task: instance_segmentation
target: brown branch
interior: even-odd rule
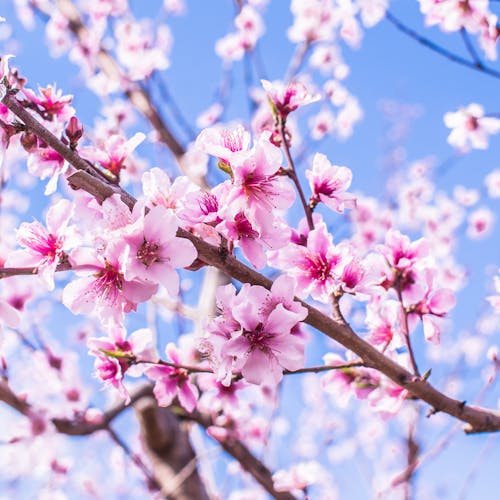
[[[160,139],[170,150],[176,158],[182,157],[185,152],[184,148],[174,136],[162,119],[153,104],[149,94],[135,83],[128,80],[118,65],[113,58],[104,48],[100,47],[99,51],[96,56],[96,61],[100,69],[111,79],[120,83],[125,82],[127,87],[125,91],[127,97],[130,101],[148,120],[157,133]],[[80,43],[85,43],[89,36],[88,31],[84,25],[80,16],[79,12],[70,0],[57,0],[57,6],[61,13],[69,21],[69,29],[73,33]]]
[[[466,405],[464,401],[459,401],[445,395],[429,384],[427,380],[420,379],[386,356],[356,334],[349,325],[338,323],[305,302],[301,301],[302,305],[308,309],[308,315],[305,322],[354,353],[369,367],[376,369],[402,387],[408,390],[413,396],[426,402],[436,411],[444,412],[468,424],[464,430],[468,433],[500,431],[500,412],[488,409]],[[270,289],[273,281],[248,267],[223,250],[208,243],[184,229],[178,228],[177,236],[189,239],[197,249],[199,259],[209,265],[219,269],[240,282],[263,286]],[[89,185],[86,189],[92,194],[99,195],[118,193],[131,209],[137,200],[117,186],[111,186],[104,184],[102,179],[88,175]],[[37,121],[19,105],[12,96],[6,96],[3,100],[4,104],[22,119],[29,128],[34,131],[42,129],[49,139],[61,142],[41,125],[35,128],[31,125]],[[84,161],[75,153],[61,143],[56,150],[76,168]],[[85,162],[85,171],[89,165]]]
[[[19,268],[0,268],[0,280],[8,277],[24,275],[34,275],[38,273],[38,267],[23,267]],[[72,268],[71,263],[63,263],[56,266],[56,272],[63,271],[71,270]]]
[[[314,230],[314,224],[312,216],[312,212],[307,202],[299,179],[297,173],[293,159],[291,155],[287,129],[286,128],[286,121],[281,117],[277,117],[278,122],[277,126],[279,130],[281,141],[288,164],[288,169],[284,170],[291,179],[295,185],[307,220],[308,226],[310,230]]]
[[[245,445],[235,438],[229,436],[224,439],[216,439],[222,448],[230,455],[237,460],[244,470],[251,474],[262,487],[276,500],[296,500],[294,496],[287,492],[278,492],[274,487],[271,471],[258,459],[257,459]],[[184,416],[196,422],[206,429],[214,425],[210,416],[195,411]]]
[[[128,79],[113,57],[105,48],[101,46],[96,56],[96,62],[101,71],[109,78],[122,84],[125,95],[129,101],[149,122],[156,132],[159,139],[170,150],[177,161],[182,172],[203,189],[208,188],[205,178],[201,176],[195,176],[187,170],[184,160],[185,149],[167,125],[154,104],[150,93],[135,82]],[[78,10],[71,0],[57,0],[57,6],[61,13],[68,21],[69,29],[80,43],[85,44],[89,35]],[[47,15],[51,15],[50,11],[45,11],[37,3],[34,7]]]
[[[53,418],[51,421],[57,431],[63,434],[75,436],[83,436],[88,435],[100,430],[105,430],[109,425],[127,406],[124,402],[120,402],[104,412],[101,419],[96,422],[89,422],[82,419]],[[12,390],[6,380],[0,380],[0,400],[20,413],[30,418],[38,413],[36,411],[25,398],[18,395]],[[146,395],[151,394],[152,388],[148,385],[140,388],[131,394],[131,404]]]
[[[154,397],[146,397],[139,400],[134,406],[140,425],[142,441],[153,468],[154,481],[159,485],[162,494],[172,500],[208,500],[208,496],[197,470],[197,460],[189,440],[189,425],[185,422],[180,421],[169,408],[159,407]]]

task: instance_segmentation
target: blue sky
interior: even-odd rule
[[[359,100],[364,112],[364,120],[356,126],[354,136],[345,142],[330,139],[322,143],[320,151],[327,154],[333,163],[350,166],[354,173],[353,190],[377,197],[384,193],[388,171],[383,168],[384,145],[383,140],[387,127],[380,110],[381,102],[387,99],[418,107],[421,111],[419,117],[413,120],[403,144],[409,162],[432,155],[439,165],[456,155],[446,141],[449,130],[443,124],[443,115],[471,102],[479,102],[490,113],[500,112],[498,97],[498,80],[455,64],[434,53],[399,32],[389,22],[383,22],[366,33],[360,50],[352,50],[344,46],[344,58],[352,69],[346,85]],[[191,120],[211,104],[217,87],[221,65],[213,50],[213,42],[231,29],[233,10],[230,0],[188,1],[188,16],[169,20],[175,38],[171,68],[166,73],[169,87],[183,113]],[[48,58],[41,23],[30,33],[18,25],[12,12],[12,1],[0,6],[0,12],[13,26],[13,36],[20,43],[15,62],[32,86],[56,82],[64,91],[75,95],[74,105],[82,121],[92,123],[97,100],[85,90],[74,66],[63,58],[55,60]],[[462,305],[453,314],[456,329],[471,329],[484,307],[484,294],[492,278],[484,270],[498,267],[500,260],[500,233],[498,229],[482,242],[463,241],[458,251],[459,260],[470,273],[470,286],[458,296]],[[469,473],[488,437],[478,436],[460,436],[446,452],[422,472],[422,480],[457,483],[440,498],[455,498],[465,476]],[[492,138],[488,151],[475,151],[458,159],[435,180],[439,188],[450,194],[456,184],[484,190],[483,179],[488,172],[500,166],[500,136]],[[267,28],[261,47],[269,80],[282,78],[293,49],[284,35],[292,20],[285,1],[275,0],[268,7],[265,17]],[[391,10],[409,25],[439,43],[466,56],[466,51],[458,34],[448,36],[441,34],[437,28],[425,29],[416,1],[396,0],[391,3]],[[470,498],[496,498],[490,489],[500,462],[500,453],[497,448],[482,464],[469,490]],[[234,69],[234,90],[227,118],[248,117],[243,91],[243,66],[240,62]],[[155,11],[160,2],[132,0],[131,4],[139,18]],[[498,200],[486,202],[500,219]],[[498,399],[498,391],[486,401],[493,406]],[[477,388],[482,385],[474,380],[471,385]]]

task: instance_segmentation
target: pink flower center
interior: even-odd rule
[[[199,207],[201,211],[204,215],[208,215],[210,213],[216,213],[218,210],[218,201],[216,197],[212,194],[208,193],[204,193],[198,201]]]
[[[250,344],[252,350],[257,349],[263,350],[267,350],[266,341],[272,336],[263,330],[263,324],[259,323],[254,330],[250,331],[245,330],[243,334],[246,338]]]
[[[315,280],[319,281],[324,282],[330,277],[332,265],[331,262],[327,261],[325,255],[315,255],[306,257],[309,276]]]
[[[235,217],[234,221],[235,221],[236,230],[240,238],[248,238],[255,239],[259,237],[259,233],[253,229],[250,223],[246,217],[241,211]]]
[[[144,241],[141,246],[137,252],[137,258],[147,267],[151,266],[153,263],[161,261],[158,255],[159,245],[155,243],[149,242],[145,240]]]
[[[123,287],[123,276],[115,267],[108,263],[106,263],[106,268],[96,274],[96,279],[93,285],[93,289],[96,296],[100,297],[104,301],[110,304],[115,304]]]

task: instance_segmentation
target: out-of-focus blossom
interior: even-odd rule
[[[487,149],[490,135],[500,132],[500,119],[493,117],[489,117],[484,115],[483,107],[478,104],[473,103],[464,108],[460,108],[457,112],[449,112],[444,115],[444,121],[446,126],[452,129],[448,137],[447,142],[461,151],[466,152],[471,149]]]

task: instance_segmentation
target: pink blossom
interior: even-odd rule
[[[445,114],[444,119],[445,125],[452,129],[448,137],[448,143],[462,151],[467,153],[471,148],[478,149],[486,149],[488,146],[488,141],[489,135],[498,133],[500,130],[500,119],[492,117],[485,116],[483,108],[478,104],[472,103],[465,108],[461,108],[455,112],[449,112]]]
[[[123,327],[111,329],[111,338],[104,337],[100,338],[90,338],[88,341],[89,353],[96,357],[94,366],[98,377],[108,385],[115,387],[126,401],[127,405],[130,401],[130,397],[123,383],[123,378],[126,372],[133,375],[140,375],[144,368],[140,365],[134,365],[138,362],[143,361],[154,362],[158,360],[158,355],[154,346],[152,332],[145,328],[134,331],[127,340]],[[134,371],[134,368],[140,369]]]
[[[206,153],[216,157],[227,165],[231,165],[232,161],[238,162],[239,159],[245,157],[250,147],[250,135],[242,125],[238,124],[230,128],[216,127],[205,128],[196,139],[196,147]]]
[[[500,30],[498,26],[498,16],[494,14],[490,13],[482,18],[480,32],[478,40],[480,45],[484,52],[486,57],[494,62],[497,58],[497,47],[500,34]]]
[[[399,302],[395,300],[384,300],[379,297],[374,297],[367,306],[365,322],[370,333],[370,342],[374,345],[389,346],[390,343],[393,348],[401,347],[404,343],[402,330],[403,320],[403,314],[401,306]]]
[[[478,190],[472,189],[468,189],[463,186],[459,185],[455,187],[453,192],[455,200],[459,203],[464,206],[471,206],[477,203],[479,199],[480,195]]]
[[[306,171],[306,176],[309,180],[309,184],[313,194],[311,198],[311,204],[316,204],[321,201],[336,212],[343,213],[345,207],[350,208],[355,207],[356,199],[354,195],[346,192],[351,183],[352,177],[352,173],[349,168],[341,166],[332,165],[326,156],[320,153],[316,153],[313,160],[313,169]]]
[[[312,117],[309,122],[309,125],[311,129],[311,138],[315,140],[321,140],[326,136],[330,135],[334,132],[335,128],[335,117],[332,112],[328,109],[322,109],[319,113]]]
[[[85,275],[70,283],[63,289],[62,303],[75,314],[89,314],[95,311],[104,323],[121,324],[124,312],[135,310],[138,303],[148,300],[157,290],[157,285],[137,280],[127,280],[124,276],[125,263],[129,253],[129,248],[124,241],[115,241],[107,245],[104,254],[98,254],[95,250],[84,248],[73,250],[69,256],[70,263],[77,273]],[[88,272],[92,273],[89,277]]]
[[[473,239],[480,239],[485,237],[489,235],[492,230],[495,221],[495,217],[493,212],[489,208],[485,207],[482,207],[472,211],[468,218],[467,236]]]
[[[339,275],[349,259],[344,248],[337,247],[333,244],[332,237],[328,232],[325,223],[320,223],[308,234],[306,246],[300,245],[291,245],[283,251],[282,265],[289,275],[294,277],[297,283],[299,293],[303,296],[311,295],[316,301],[329,302],[330,296],[339,285]]]
[[[197,401],[199,394],[198,390],[195,385],[190,382],[189,374],[185,369],[162,365],[156,365],[145,369],[144,372],[146,376],[155,382],[154,390],[154,394],[160,406],[169,406],[172,402],[175,396],[177,396],[182,407],[191,413],[196,407]],[[166,354],[173,363],[177,365],[182,365],[180,354],[174,343],[169,343],[166,348]]]
[[[211,105],[197,116],[196,121],[197,128],[204,129],[212,126],[218,122],[224,110],[223,106],[219,101]]]
[[[271,82],[267,80],[260,80],[264,88],[275,113],[285,120],[290,113],[300,107],[316,101],[320,99],[319,94],[311,94],[301,82],[295,81],[285,84],[279,81]]]
[[[46,88],[38,87],[38,95],[33,91],[25,87],[22,91],[28,100],[35,105],[44,117],[49,120],[56,118],[62,122],[67,121],[70,117],[74,115],[74,110],[70,105],[73,99],[73,95],[62,95],[62,90],[56,90],[56,86],[48,85]]]
[[[440,327],[439,323],[435,321],[435,317],[444,317],[454,306],[456,301],[454,292],[448,288],[441,288],[436,285],[436,275],[434,270],[430,268],[425,268],[413,274],[413,283],[406,287],[402,294],[403,302],[405,306],[411,311],[411,315],[417,315],[422,319],[425,339],[434,343],[439,343],[440,335]]]
[[[49,209],[46,219],[47,229],[38,221],[30,223],[22,223],[17,232],[17,241],[24,249],[15,252],[8,257],[7,264],[13,266],[33,266],[37,268],[38,273],[49,290],[54,289],[54,275],[57,265],[67,257],[66,251],[77,243],[75,228],[68,225],[73,213],[73,205],[67,200],[61,200]]]
[[[167,25],[162,24],[157,27],[155,32],[151,23],[146,21],[134,22],[128,19],[121,19],[116,23],[114,31],[117,42],[116,52],[118,60],[127,71],[131,80],[141,80],[147,78],[156,70],[164,70],[169,67],[170,62],[167,56],[170,51],[172,43],[172,36]]]
[[[267,261],[265,253],[265,250],[272,250],[282,248],[288,243],[290,231],[284,222],[277,218],[270,217],[268,220],[261,219],[261,224],[258,230],[254,228],[243,212],[239,212],[232,218],[223,220],[215,228],[229,240],[241,248],[242,252],[255,268],[259,269],[265,266]]]
[[[380,380],[380,374],[374,370],[362,367],[346,367],[333,369],[322,376],[321,381],[323,388],[329,393],[335,395],[338,399],[339,406],[345,406],[353,393],[359,399],[366,399],[379,386]],[[326,366],[336,366],[343,365],[349,362],[345,360],[339,355],[333,353],[329,353],[322,357]]]
[[[57,188],[57,182],[60,175],[65,173],[69,166],[61,156],[55,151],[49,147],[43,147],[40,146],[30,150],[27,166],[30,173],[42,179],[49,178],[45,191],[46,196],[55,192]]]
[[[151,285],[162,284],[167,290],[171,296],[176,296],[179,288],[179,278],[175,269],[189,266],[197,256],[197,252],[194,246],[188,239],[175,237],[179,225],[177,217],[170,211],[162,206],[155,206],[145,215],[141,215],[135,223],[127,231],[123,238],[130,248],[125,266],[124,277],[130,281],[137,279]]]
[[[361,18],[362,22],[365,27],[369,28],[374,26],[384,19],[385,15],[387,9],[389,4],[389,0],[379,0],[375,1],[371,0],[357,0],[357,4],[360,10]]]
[[[387,232],[385,240],[385,245],[379,245],[378,249],[385,257],[390,266],[400,271],[411,267],[414,263],[428,255],[429,251],[429,247],[428,243],[424,238],[411,242],[408,236],[402,234],[396,230],[391,230]]]
[[[81,148],[80,154],[88,160],[98,162],[102,168],[104,168],[119,178],[121,171],[126,168],[126,160],[136,148],[140,144],[144,141],[145,137],[144,133],[136,133],[131,139],[127,140],[122,136],[118,134],[114,134],[107,138],[98,142],[98,147],[89,147]]]
[[[317,483],[322,474],[321,466],[316,461],[311,461],[309,462],[304,462],[294,465],[288,470],[279,470],[273,474],[273,481],[276,491],[299,491],[304,490],[309,486]]]
[[[241,163],[231,165],[233,177],[231,183],[227,185],[227,192],[221,201],[226,207],[228,213],[234,215],[242,211],[251,223],[258,228],[265,226],[267,221],[274,210],[290,208],[295,198],[295,192],[288,180],[278,174],[281,164],[282,155],[279,149],[269,142],[267,133],[263,133],[257,143]]]
[[[332,3],[321,0],[292,0],[290,8],[294,17],[294,23],[288,30],[288,38],[293,42],[304,42],[327,41],[332,39],[336,22],[335,13]]]
[[[262,287],[245,284],[237,295],[232,285],[219,288],[217,298],[222,314],[208,325],[209,334],[205,341],[205,348],[211,355],[211,360],[218,372],[218,377],[226,386],[230,383],[232,372],[240,372],[249,383],[276,385],[281,380],[283,369],[296,370],[303,366],[304,358],[304,347],[302,339],[292,332],[307,315],[307,310],[298,303],[293,300],[293,290],[290,279],[285,277],[269,291]]]
[[[178,209],[184,206],[185,202],[184,198],[190,193],[199,191],[199,188],[192,183],[186,176],[177,176],[172,183],[167,173],[159,168],[155,167],[145,172],[142,176],[142,186],[144,197],[148,206],[160,206],[172,209]]]
[[[421,12],[426,15],[426,25],[433,25],[438,24],[444,32],[457,31],[463,28],[472,33],[479,31],[481,21],[488,12],[488,0],[468,0],[464,2],[461,0],[419,0]]]

